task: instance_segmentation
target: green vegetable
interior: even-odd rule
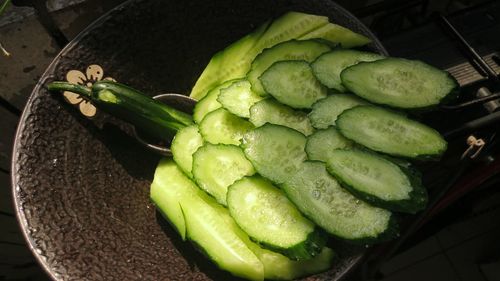
[[[305,150],[307,154],[309,160],[316,160],[320,161],[325,162],[330,158],[330,153],[337,149],[349,148],[353,147],[354,143],[341,135],[335,127],[332,126],[326,129],[318,130],[313,134],[307,137],[307,140]]]
[[[251,89],[251,84],[246,80],[242,79],[234,82],[228,88],[222,89],[220,94],[217,99],[222,106],[230,112],[240,117],[249,119],[250,115],[250,107],[264,98],[254,93]]]
[[[218,109],[223,106],[218,102],[218,97],[220,94],[221,90],[226,88],[230,86],[233,82],[238,80],[231,80],[217,86],[210,90],[206,96],[197,102],[193,111],[193,118],[196,123],[200,124],[205,116],[209,113]]]
[[[323,99],[318,100],[317,102],[313,104],[312,109],[308,116],[311,121],[313,127],[319,129],[325,129],[336,124],[337,117],[345,110],[354,107],[358,105],[368,105],[369,103],[360,98],[353,95],[347,94],[335,93]]]
[[[193,178],[192,171],[192,167],[193,159],[192,155],[196,152],[199,147],[203,145],[203,141],[202,137],[199,132],[198,126],[192,125],[179,130],[175,136],[172,142],[171,147],[173,158],[177,164],[188,177]]]
[[[253,128],[253,125],[249,122],[229,112],[225,108],[220,108],[208,114],[202,121],[199,126],[201,134],[204,140],[213,144],[228,144],[239,145],[242,137],[245,133]]]

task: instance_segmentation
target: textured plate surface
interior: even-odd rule
[[[69,70],[79,70],[84,73],[88,66],[98,64],[105,75],[152,95],[168,92],[188,93],[212,54],[248,33],[265,21],[292,10],[330,16],[331,21],[372,37],[371,33],[357,20],[344,10],[330,1],[266,1],[158,1],[130,1],[112,11],[93,24],[68,45],[53,62],[35,88],[23,114],[17,134],[12,167],[14,196],[19,221],[28,242],[38,260],[55,280],[235,280],[232,276],[219,270],[187,243],[182,242],[173,230],[157,213],[149,200],[149,187],[158,158],[138,145],[130,136],[129,128],[117,120],[101,114],[90,120],[80,115],[78,110],[64,102],[61,96],[49,93],[44,86],[52,80],[64,80]],[[360,259],[363,249],[331,241],[340,257],[331,271],[307,278],[307,280],[333,280],[343,275]],[[369,49],[386,54],[383,48],[376,39]]]

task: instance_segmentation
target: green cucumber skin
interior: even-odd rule
[[[408,178],[412,187],[412,191],[410,191],[408,199],[402,200],[394,200],[390,201],[381,199],[375,196],[359,190],[342,179],[341,175],[337,174],[334,169],[333,170],[327,162],[327,171],[335,177],[344,188],[352,194],[360,199],[373,205],[374,206],[394,211],[414,214],[426,208],[428,200],[427,191],[421,182],[421,180],[415,172],[412,172],[412,169],[403,167],[385,157],[381,157],[395,164]],[[371,153],[378,156],[376,153],[366,150],[359,150],[367,153]],[[356,151],[351,149],[339,149],[346,151]]]

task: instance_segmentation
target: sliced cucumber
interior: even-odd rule
[[[250,118],[250,107],[264,98],[254,93],[251,89],[251,85],[248,81],[243,79],[234,82],[228,88],[222,89],[220,94],[217,100],[222,106],[230,112],[240,117],[245,118]]]
[[[346,189],[358,197],[380,207],[395,211],[414,213],[425,208],[427,201],[427,195],[426,190],[422,186],[419,178],[408,173],[398,165],[385,158],[370,152],[358,150],[339,150],[332,151],[327,164],[328,171],[338,179]]]
[[[245,157],[244,153],[238,146],[218,144],[220,145],[205,144],[196,151],[193,156],[193,175],[200,188],[201,188],[214,197],[220,204],[227,205],[226,200],[227,188],[236,181],[244,177],[253,175],[255,171],[251,163]]]
[[[320,161],[325,162],[330,158],[330,153],[336,149],[350,148],[354,145],[353,142],[347,139],[340,134],[335,127],[332,126],[326,129],[318,130],[312,135],[308,136],[305,149],[309,160],[316,160]]]
[[[280,252],[292,259],[308,259],[313,257],[321,251],[326,241],[325,237],[317,231],[314,224],[302,216],[301,214],[287,198],[284,193],[265,179],[260,177],[245,177],[229,187],[227,198],[228,206],[231,215],[239,226],[251,237],[260,244]]]
[[[280,184],[284,182],[294,174],[304,160],[306,160],[307,156],[304,150],[306,141],[306,137],[298,131],[280,125],[266,124],[262,126],[250,131],[244,135],[242,142],[242,146],[247,159],[249,159],[258,173],[276,183]]]
[[[260,81],[259,78],[270,66],[279,61],[290,60],[301,60],[309,62],[314,60],[322,54],[331,50],[329,45],[313,40],[299,41],[295,40],[291,40],[276,45],[271,48],[266,49],[259,54],[252,63],[251,69],[247,74],[247,78],[252,85],[252,90],[259,95],[265,96],[267,94]]]
[[[193,176],[191,172],[192,168],[193,154],[199,147],[203,145],[203,140],[196,125],[192,125],[184,128],[178,131],[173,140],[171,146],[171,150],[175,161],[185,174],[192,178]]]
[[[340,77],[340,73],[346,68],[363,61],[373,61],[385,58],[385,57],[375,53],[344,49],[337,49],[327,53],[326,53],[317,58],[311,65],[314,74],[319,81],[328,88],[337,90],[345,93],[347,90],[342,84]]]
[[[318,129],[325,129],[331,126],[336,124],[337,117],[344,111],[350,108],[360,105],[368,105],[369,103],[360,98],[353,95],[345,94],[334,94],[320,100],[313,104],[312,109],[308,116],[313,126]]]
[[[203,139],[213,144],[230,144],[239,145],[241,139],[245,133],[253,128],[253,125],[249,122],[233,114],[222,108],[220,108],[206,115],[198,127],[203,138]]]
[[[458,93],[458,83],[450,74],[419,61],[396,58],[389,58],[371,62],[361,62],[342,71],[341,76],[342,84],[349,90],[371,102],[400,108],[415,109],[431,107],[455,97]]]
[[[160,162],[156,171],[151,192],[151,197],[161,212],[179,229],[184,229],[187,238],[202,249],[203,253],[209,257],[216,265],[236,276],[253,280],[264,280],[264,269],[262,263],[241,238],[233,230],[232,226],[227,224],[225,218],[220,213],[223,208],[203,192],[190,180],[186,177],[173,161],[165,159]]]
[[[342,26],[332,23],[328,23],[298,38],[300,40],[320,38],[331,42],[338,43],[344,48],[349,48],[361,46],[365,45],[371,42],[371,39],[363,35],[354,32]]]
[[[312,134],[314,130],[308,117],[307,114],[301,111],[297,111],[270,98],[258,102],[250,108],[250,118],[249,120],[254,126],[259,127],[266,123],[268,123],[285,126],[301,132],[306,136]]]
[[[345,111],[338,117],[336,124],[341,134],[348,138],[373,150],[396,156],[411,158],[428,159],[437,158],[445,152],[447,147],[447,143],[439,133],[433,129],[420,123],[407,118],[401,114],[378,107],[374,106],[358,106]]]
[[[364,202],[359,200],[341,187],[339,183],[327,172],[324,163],[318,162],[306,161],[292,178],[289,179],[285,184],[281,185],[282,189],[299,210],[314,222],[331,234],[344,239],[365,243],[374,242],[379,242],[391,238],[396,232],[396,227],[392,219],[391,212],[380,208],[374,207]]]
[[[309,64],[305,61],[280,61],[275,63],[264,72],[259,78],[266,92],[271,95],[279,101],[284,104],[294,108],[310,108],[316,101],[326,97],[327,95],[327,89],[319,83],[312,73],[312,70]]]
[[[219,95],[221,90],[226,88],[230,86],[235,80],[230,80],[216,87],[209,91],[207,95],[196,104],[193,113],[193,118],[197,124],[200,124],[204,117],[209,113],[216,110],[222,106],[217,99]]]

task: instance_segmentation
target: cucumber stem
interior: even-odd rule
[[[57,82],[53,82],[49,83],[47,87],[49,91],[68,91],[76,93],[88,98],[92,97],[91,93],[91,89],[81,85],[69,83],[70,82],[63,82],[55,81]]]

